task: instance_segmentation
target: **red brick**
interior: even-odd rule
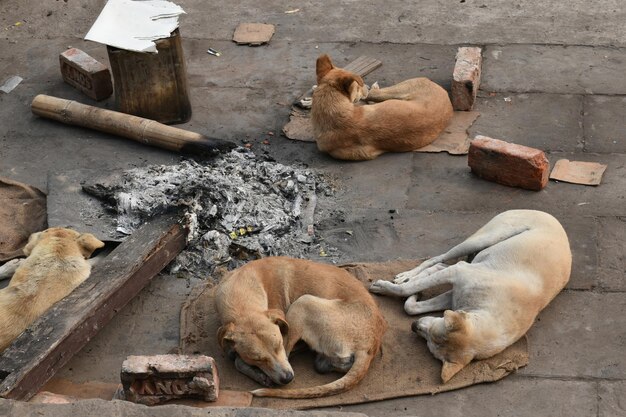
[[[532,148],[482,136],[477,136],[471,142],[468,157],[468,163],[473,173],[484,179],[505,185],[539,191],[547,185],[549,173],[549,162],[543,151]]]
[[[153,356],[129,356],[122,364],[121,378],[122,382],[124,399],[141,404],[154,405],[174,399],[187,398],[197,398],[207,401],[216,401],[219,393],[219,378],[214,359],[203,355],[155,355]]]
[[[113,88],[109,69],[89,55],[79,49],[71,48],[59,55],[62,76],[65,82],[71,85],[93,99],[99,101],[108,98],[113,93]]]
[[[456,57],[456,63],[454,68],[452,85],[451,90],[451,99],[454,110],[467,111],[472,110],[480,84],[482,58],[481,54],[482,50],[480,47],[459,47]]]

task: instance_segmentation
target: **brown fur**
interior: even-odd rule
[[[27,258],[20,263],[8,286],[0,291],[0,351],[2,351],[35,320],[42,315],[54,304],[66,296],[89,276],[91,268],[86,260],[96,248],[104,247],[103,243],[90,234],[81,234],[70,229],[50,228],[45,231],[32,234],[24,250]]]
[[[411,79],[386,88],[368,90],[360,76],[336,67],[332,63],[328,55],[322,55],[317,59],[316,68],[318,85],[313,94],[312,113],[312,122],[318,149],[338,159],[353,160],[370,160],[386,152],[404,152],[416,150],[433,142],[442,132],[448,124],[453,114],[452,106],[447,92],[441,87],[426,78]],[[376,103],[365,105],[354,105],[361,99]]]
[[[374,300],[360,282],[347,272],[337,267],[304,260],[281,257],[271,257],[251,262],[233,271],[216,288],[216,306],[222,325],[218,333],[219,342],[228,353],[235,353],[246,365],[258,368],[276,384],[288,383],[293,377],[293,371],[287,359],[296,343],[301,339],[318,353],[318,370],[339,370],[348,373],[335,382],[317,387],[287,390],[273,390],[263,389],[252,391],[256,396],[275,396],[289,398],[310,398],[336,394],[347,390],[355,385],[365,376],[371,362],[379,350],[386,324]],[[237,368],[249,375],[242,367]]]

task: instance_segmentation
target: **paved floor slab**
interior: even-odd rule
[[[578,94],[626,94],[626,80],[623,75],[623,69],[626,64],[626,49],[579,46],[539,45],[493,45],[485,48],[481,89],[485,91],[510,92],[532,92]]]
[[[410,259],[427,258],[442,253],[468,236],[493,216],[487,213],[431,213],[399,208],[393,209],[382,208],[366,210],[351,210],[343,222],[328,226],[321,232],[326,242],[338,249],[341,263],[356,262],[383,261],[391,259]]]
[[[192,121],[177,125],[177,127],[215,137],[236,141],[241,146],[241,139],[255,138],[269,131],[276,132],[276,137],[288,119],[290,106],[283,104],[279,104],[289,93],[264,88],[209,87],[195,89],[189,94],[194,114]],[[269,107],[272,111],[266,111]]]
[[[585,150],[589,152],[606,153],[626,153],[626,129],[623,128],[626,124],[626,97],[614,96],[594,96],[585,96],[584,111]]]
[[[626,323],[623,319],[623,313],[626,308],[626,298],[623,293],[603,293],[579,291],[565,291],[558,295],[540,315],[537,321],[529,332],[530,364],[519,373],[526,375],[557,377],[626,379],[626,363],[623,359],[623,353],[626,349]]]
[[[12,39],[12,31],[5,31],[7,39],[0,40],[3,53],[0,57],[0,74],[16,74],[24,78],[23,84],[45,84],[54,81],[61,80],[59,54],[72,47],[80,49],[108,67],[107,47],[101,44],[85,41],[80,38],[70,36],[64,31],[57,37],[46,39],[41,39],[36,42],[29,42],[24,39]]]
[[[561,151],[572,152],[582,150],[583,145],[582,112],[582,96],[572,95],[529,94],[497,94],[496,96],[478,98],[474,108],[482,114],[470,129],[471,137],[481,135],[535,148],[547,151]]]
[[[604,0],[590,3],[585,0],[572,0],[566,3],[531,0],[516,3],[493,0],[442,3],[437,0],[414,1],[388,0],[382,10],[377,3],[343,2],[329,4],[309,0],[290,5],[278,0],[255,1],[251,0],[234,1],[222,6],[210,5],[201,0],[182,0],[178,2],[188,14],[181,16],[181,32],[184,37],[229,40],[239,22],[262,22],[277,25],[273,40],[360,41],[402,43],[459,44],[486,44],[521,43],[626,46],[626,31],[623,25],[626,15],[620,0]],[[83,38],[102,9],[102,3],[97,0],[90,0],[82,3],[80,8],[64,2],[55,2],[33,10],[30,5],[17,2],[2,13],[0,24],[10,39],[49,38],[62,34]],[[297,8],[297,13],[284,13]]]
[[[436,0],[414,1],[395,0],[387,1],[382,9],[375,3],[368,4],[347,1],[336,4],[321,3],[310,0],[289,4],[276,0],[260,2],[250,0],[231,2],[228,7],[216,7],[207,12],[206,3],[201,0],[186,0],[181,3],[189,15],[182,18],[183,26],[194,27],[194,37],[214,39],[230,39],[236,26],[233,22],[249,21],[276,24],[276,31],[272,41],[306,39],[316,42],[329,41],[357,41],[398,43],[469,44],[512,43],[621,45],[626,43],[626,32],[621,24],[625,20],[624,11],[619,0],[605,0],[591,4],[583,0],[574,0],[564,3],[535,0],[513,3],[494,0],[458,2],[440,2]],[[299,8],[297,13],[284,13]]]
[[[47,404],[36,404],[0,399],[0,415],[7,417],[41,416],[46,417],[64,417],[72,415],[86,417],[198,417],[210,415],[212,417],[366,417],[362,414],[356,413],[345,413],[322,411],[306,411],[272,410],[257,408],[232,408],[218,407],[207,409],[203,409],[183,406],[165,405],[157,407],[150,407],[123,401],[85,400],[74,403],[53,405]]]
[[[552,161],[563,158],[609,164],[602,183],[596,187],[577,185],[550,181],[546,188],[538,192],[509,187],[486,181],[473,175],[467,165],[466,158],[441,155],[430,155],[420,154],[415,156],[411,184],[408,194],[407,208],[428,211],[438,211],[444,209],[448,211],[466,211],[473,212],[490,211],[494,212],[517,208],[536,209],[556,214],[570,214],[576,216],[619,216],[623,214],[626,201],[626,188],[623,184],[623,179],[626,174],[626,155],[618,154],[605,155],[585,154],[559,154],[553,153],[547,156]]]
[[[564,2],[539,0],[442,2],[438,0],[391,0],[383,4],[343,0],[292,4],[276,0],[242,0],[216,5],[200,0],[179,0],[188,13],[180,18],[194,117],[182,127],[198,132],[251,143],[253,150],[284,163],[301,163],[328,174],[338,186],[333,217],[316,225],[317,232],[339,248],[340,261],[374,261],[437,255],[458,243],[499,212],[514,208],[536,208],[557,215],[569,233],[575,262],[569,287],[542,313],[530,334],[530,367],[498,383],[431,397],[416,397],[361,406],[372,415],[593,415],[605,415],[623,415],[625,333],[623,314],[625,310],[624,224],[626,201],[626,151],[623,133],[624,57],[626,46],[626,13],[621,0],[575,0]],[[382,60],[384,65],[365,79],[386,85],[417,76],[427,76],[448,87],[457,45],[486,45],[482,87],[477,108],[483,114],[471,131],[547,150],[551,162],[564,158],[609,164],[602,184],[595,188],[552,182],[539,193],[505,187],[475,178],[469,171],[465,157],[419,154],[385,155],[373,162],[341,163],[317,151],[315,145],[288,141],[278,134],[288,118],[291,101],[315,82],[315,57],[328,52],[340,67],[361,54]],[[0,173],[45,188],[47,175],[71,169],[117,169],[177,161],[179,156],[96,132],[34,118],[28,109],[33,96],[41,92],[92,104],[87,98],[61,81],[57,54],[72,45],[107,63],[106,47],[81,40],[104,5],[104,0],[87,0],[78,5],[71,2],[23,2],[8,0],[0,8],[0,74],[24,76],[24,80],[10,95],[0,94]],[[185,280],[160,276],[63,370],[63,376],[79,381],[89,379],[119,380],[119,363],[129,353],[165,353],[177,345],[178,310],[189,289]],[[230,41],[235,27],[244,21],[276,24],[276,33],[267,47],[239,47]],[[83,414],[88,411],[102,415],[143,415],[145,408],[115,408],[117,403],[91,403],[82,408],[20,410],[21,415]],[[171,407],[150,410],[150,414],[177,415],[201,412]],[[205,54],[209,46],[223,52],[220,58]],[[241,410],[231,414],[256,415],[269,412]],[[0,401],[0,415],[13,404]],[[113,98],[97,104],[113,109]]]
[[[440,417],[530,416],[558,417],[562,416],[577,417],[588,417],[596,414],[596,389],[595,382],[546,380],[514,376],[510,376],[496,383],[476,385],[462,390],[447,392],[430,396],[426,395],[412,398],[398,399],[382,403],[373,403],[342,407],[344,411],[362,412],[371,417],[401,416]],[[558,403],[554,402],[558,397]]]
[[[324,171],[336,177],[339,183],[341,191],[336,196],[341,205],[363,208],[380,208],[393,209],[406,206],[407,191],[410,187],[413,155],[412,153],[403,153],[401,154],[386,154],[372,161],[360,162],[333,161],[324,167]]]
[[[617,217],[615,218],[599,218],[599,238],[598,245],[600,285],[604,290],[619,291],[626,291],[626,217]]]
[[[338,249],[338,261],[345,263],[354,262],[383,261],[391,259],[412,259],[427,258],[441,254],[464,240],[495,216],[497,212],[470,213],[466,212],[426,212],[401,208],[395,209],[382,208],[366,210],[350,210],[344,218],[332,225],[325,225],[320,232],[327,244]],[[598,228],[595,219],[590,217],[574,217],[562,215],[557,216],[568,234],[573,257],[572,275],[566,288],[575,289],[590,289],[599,285],[598,254]],[[609,237],[606,242],[614,242]]]
[[[88,381],[119,382],[122,362],[128,355],[148,355],[170,353],[175,353],[179,343],[179,323],[180,307],[186,299],[192,288],[200,280],[192,278],[178,278],[174,275],[161,274],[155,277],[142,292],[132,300],[76,355],[75,355],[56,376],[79,383]]]
[[[69,127],[60,123],[35,117],[30,114],[30,101],[9,106],[16,113],[15,122],[7,122],[9,127],[5,132],[0,131],[0,143],[3,161],[21,161],[18,164],[0,164],[0,175],[8,176],[16,180],[25,182],[46,190],[47,172],[57,173],[73,169],[127,169],[138,165],[143,166],[148,162],[155,163],[171,163],[179,159],[179,155],[118,137],[77,127]],[[13,100],[12,99],[0,99],[0,109],[3,104]],[[4,112],[0,110],[0,119]],[[28,112],[21,116],[19,112]],[[9,116],[4,120],[11,120]]]
[[[608,381],[599,383],[599,392],[598,394],[599,398],[598,417],[618,417],[626,415],[626,381],[619,381],[609,382]]]
[[[387,85],[418,76],[425,76],[449,88],[455,61],[456,46],[388,44],[361,42],[327,42],[296,44],[289,41],[272,41],[269,45],[254,48],[239,46],[231,41],[218,40],[188,39],[183,42],[189,82],[193,86],[242,87],[291,89],[295,98],[316,84],[315,63],[318,56],[328,54],[336,66],[342,67],[363,54],[381,60],[383,65],[366,78],[366,82],[378,81],[381,86]],[[221,57],[210,56],[205,51],[210,47],[220,51]]]

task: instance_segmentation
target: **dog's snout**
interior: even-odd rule
[[[280,383],[284,385],[285,384],[287,384],[293,380],[294,376],[294,375],[293,371],[287,371],[283,373],[280,378]]]
[[[414,320],[411,326],[411,330],[416,333],[420,332],[419,331],[419,320]]]

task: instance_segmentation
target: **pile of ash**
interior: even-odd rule
[[[199,163],[189,159],[172,166],[157,165],[128,170],[112,178],[84,186],[85,191],[108,202],[117,213],[117,228],[120,233],[129,234],[154,215],[176,208],[183,209],[190,230],[188,246],[176,259],[170,267],[170,272],[186,271],[200,278],[209,277],[219,265],[232,269],[252,259],[275,255],[312,258],[332,256],[333,249],[321,244],[314,232],[314,210],[317,220],[324,218],[325,212],[319,209],[318,199],[332,195],[332,188],[323,176],[305,168],[283,165],[257,156],[247,149],[239,148],[210,161]]]

